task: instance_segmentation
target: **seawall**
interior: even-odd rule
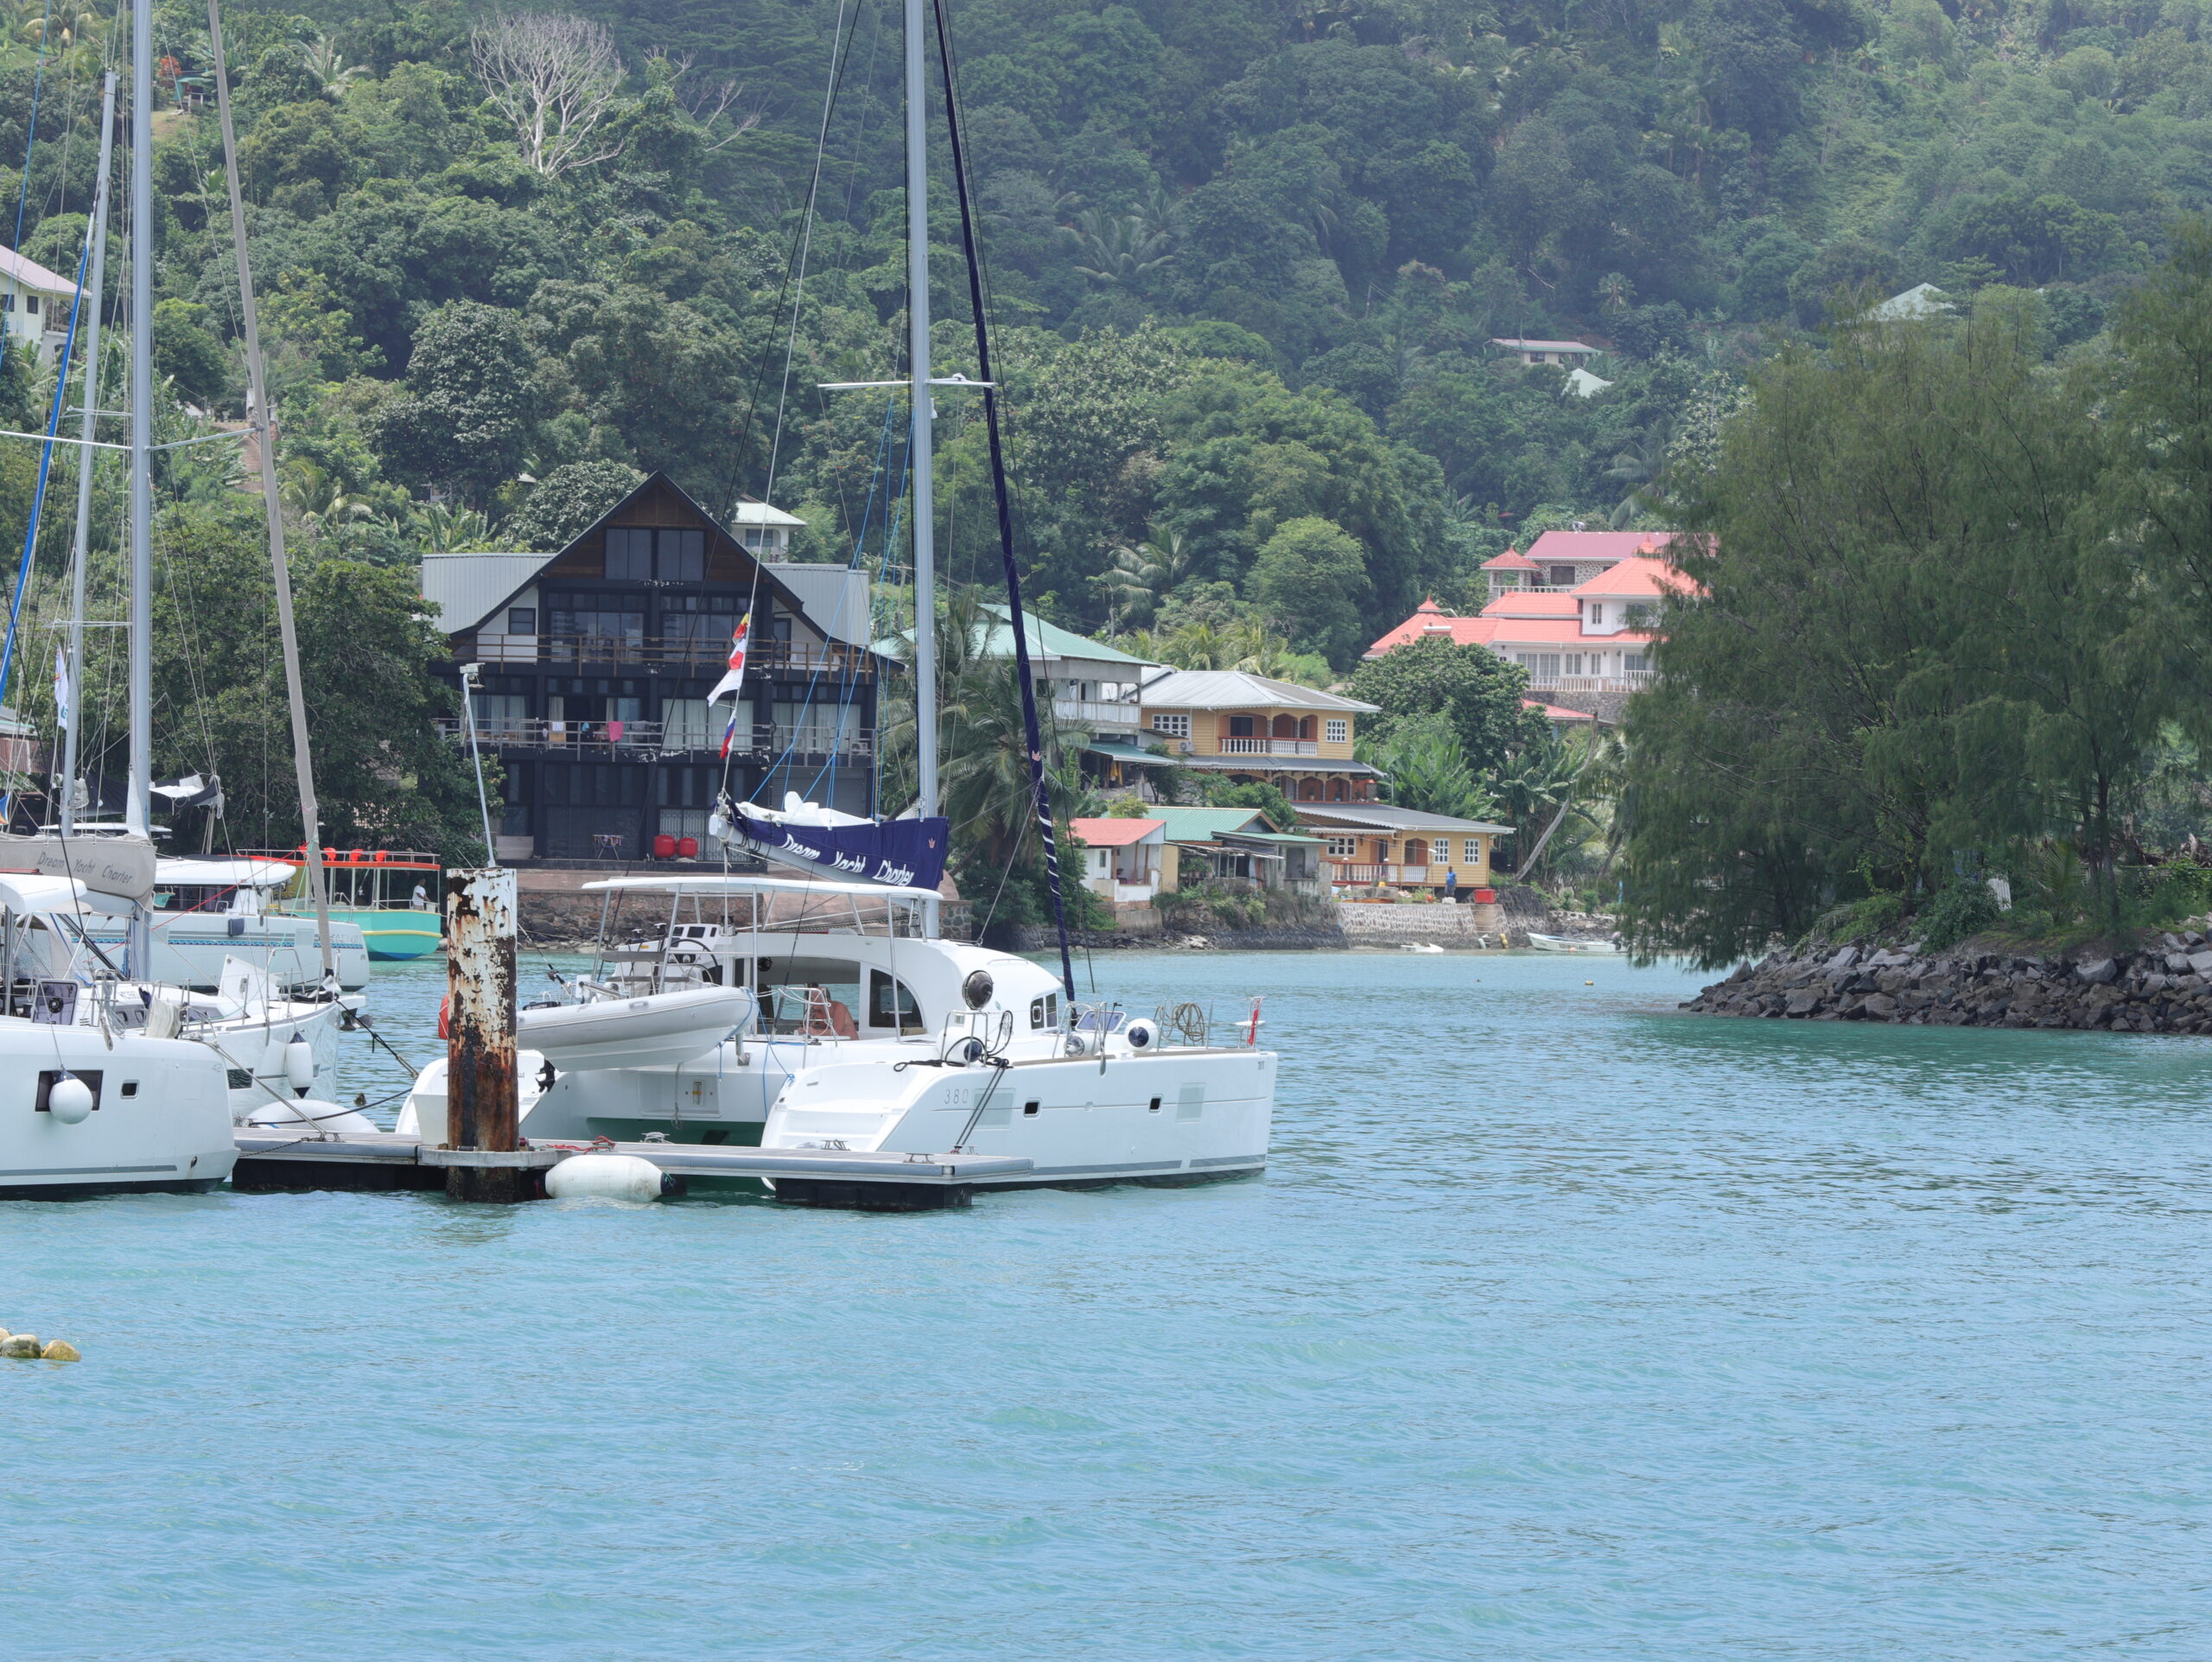
[[[1771,955],[1703,990],[1681,1007],[1703,1014],[1796,1019],[1877,1021],[1908,1024],[2212,1033],[2212,954],[2202,932],[2165,934],[2147,946],[2125,952],[2037,956],[1966,944],[1945,953],[1923,953],[1910,946],[1870,950],[1849,947]]]

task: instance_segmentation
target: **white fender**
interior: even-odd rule
[[[655,1201],[678,1191],[677,1180],[670,1177],[651,1162],[634,1156],[603,1154],[577,1154],[562,1160],[550,1170],[545,1179],[546,1194],[552,1199],[598,1198],[643,1202]]]

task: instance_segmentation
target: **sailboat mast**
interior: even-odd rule
[[[916,614],[914,669],[919,816],[927,820],[939,812],[933,504],[927,181],[926,30],[923,0],[905,0],[905,73],[906,111],[906,199],[908,239],[913,567]]]
[[[151,0],[133,0],[130,208],[130,355],[128,469],[128,675],[129,773],[126,821],[131,833],[151,839],[150,468],[151,465],[153,263],[152,143],[153,56]],[[150,920],[143,903],[133,912],[129,971],[144,976],[149,965]]]
[[[260,473],[292,736],[296,782],[312,902],[315,908],[324,985],[334,992],[337,985],[331,936],[329,908],[285,539],[276,466],[276,425],[269,396],[258,333],[255,292],[251,271],[218,0],[208,0],[208,16],[249,382],[249,422],[258,422]]]
[[[84,719],[84,641],[89,530],[95,450],[106,230],[109,212],[118,76],[111,71],[105,78],[98,179],[92,211],[93,244],[87,291],[83,302],[86,321],[86,352],[79,461],[77,516],[73,532],[68,672],[69,722],[65,732],[65,758],[59,824],[65,839],[73,834],[75,790],[79,764],[79,735]]]

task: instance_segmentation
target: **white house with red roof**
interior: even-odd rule
[[[1161,891],[1166,869],[1166,821],[1159,818],[1075,818],[1069,822],[1071,837],[1083,850],[1084,885],[1102,899],[1116,905],[1149,905]]]
[[[1543,704],[1550,715],[1556,695],[1622,695],[1639,689],[1649,680],[1656,612],[1670,588],[1685,580],[1656,553],[1641,553],[1614,560],[1573,588],[1510,588],[1497,595],[1477,617],[1448,614],[1431,598],[1413,616],[1377,640],[1364,656],[1376,658],[1399,646],[1426,638],[1447,638],[1459,644],[1479,644],[1529,670],[1533,706]]]

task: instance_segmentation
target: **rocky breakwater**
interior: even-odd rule
[[[1797,1019],[1878,1021],[1923,1025],[2073,1029],[2179,1033],[2212,1033],[2212,949],[2202,933],[2164,935],[2130,952],[2043,957],[1976,947],[1972,942],[1944,953],[1925,953],[1912,945],[1869,950],[1853,947],[1776,954],[1706,989],[1681,1007],[1700,1013]]]

